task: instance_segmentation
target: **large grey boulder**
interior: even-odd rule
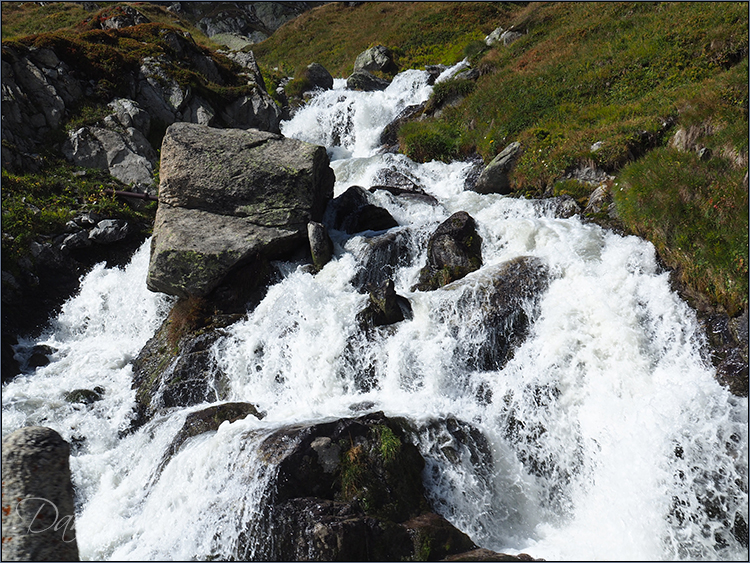
[[[378,71],[390,74],[394,74],[399,71],[393,59],[391,51],[386,47],[382,45],[378,45],[368,49],[357,56],[354,66],[354,71],[364,70],[369,72]]]
[[[482,172],[472,190],[482,194],[496,193],[506,195],[512,192],[510,183],[509,174],[521,153],[521,145],[517,142],[512,142],[496,156]]]
[[[260,130],[217,129],[193,124],[177,123],[167,130],[162,147],[161,157],[159,205],[155,221],[147,286],[152,290],[180,296],[207,296],[233,270],[250,262],[257,254],[270,258],[279,257],[307,243],[307,223],[321,220],[325,208],[333,193],[334,178],[325,148]]]
[[[2,446],[2,526],[3,530],[2,557],[3,561],[78,561],[79,557],[75,531],[73,492],[69,463],[70,445],[54,430],[44,427],[24,427],[4,438]]]

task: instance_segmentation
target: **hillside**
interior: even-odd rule
[[[675,271],[684,295],[699,309],[737,314],[747,307],[748,282],[747,189],[748,122],[748,17],[747,2],[637,3],[367,2],[326,4],[311,9],[279,28],[269,39],[252,46],[270,93],[282,78],[298,74],[311,62],[320,62],[335,76],[347,77],[358,54],[370,45],[383,44],[391,49],[401,70],[468,59],[479,76],[473,81],[453,81],[436,90],[435,97],[451,102],[433,116],[408,123],[399,130],[400,150],[415,160],[452,160],[479,154],[486,164],[512,141],[519,141],[524,151],[511,176],[516,195],[534,197],[570,194],[585,206],[593,190],[603,182],[614,202],[609,211],[591,212],[588,218],[652,240],[663,262]],[[161,52],[166,48],[143,35],[114,42],[90,30],[93,13],[74,3],[3,3],[3,45],[83,45],[74,52],[101,74],[100,84],[117,88],[119,76],[116,61],[135,66],[139,57]],[[13,254],[42,227],[47,235],[68,218],[54,187],[45,191],[43,178],[4,173],[6,211],[2,230],[11,229],[16,244],[2,243]],[[152,21],[151,30],[173,27],[187,32],[205,53],[215,53],[216,45],[187,19],[150,2],[136,5]],[[14,217],[7,195],[23,195],[31,190],[49,220],[32,226],[22,205]],[[102,108],[95,101],[74,110],[63,128],[100,119]],[[519,39],[508,45],[486,46],[484,37],[499,26],[522,33]],[[185,68],[175,79],[185,80],[209,96],[220,97],[227,91],[198,79]],[[233,68],[224,57],[211,55],[224,71]],[[150,141],[158,147],[158,130]],[[82,187],[88,198],[92,188]]]
[[[463,99],[437,116],[408,124],[400,130],[401,150],[415,160],[462,158],[476,152],[487,163],[509,143],[518,140],[525,151],[513,173],[516,193],[531,196],[569,194],[585,203],[595,186],[579,180],[586,167],[609,176],[621,228],[652,240],[665,263],[676,271],[685,293],[699,309],[717,307],[734,315],[747,306],[748,11],[746,3],[376,3],[347,7],[339,3],[318,7],[290,23],[253,49],[267,75],[276,67],[291,75],[313,60],[322,63],[336,76],[347,76],[358,53],[372,44],[382,43],[393,50],[402,70],[435,63],[452,64],[467,56],[480,75]],[[498,26],[524,34],[509,46],[486,47],[482,39]],[[609,217],[591,217],[611,224]]]

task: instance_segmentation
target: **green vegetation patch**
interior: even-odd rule
[[[701,162],[697,154],[662,148],[653,151],[641,160],[628,166],[624,169],[614,190],[614,197],[621,220],[632,231],[651,240],[666,263],[677,271],[682,282],[700,291],[716,303],[724,307],[730,316],[747,306],[748,294],[748,192],[742,181],[746,172],[733,167],[724,159],[716,158]]]
[[[53,236],[64,232],[65,224],[78,213],[88,211],[96,213],[108,218],[120,218],[152,223],[156,207],[155,201],[137,209],[105,192],[105,190],[127,190],[126,186],[106,173],[98,170],[77,171],[70,165],[59,163],[38,173],[17,175],[2,169],[2,219],[3,231],[2,246],[3,268],[15,269],[13,265],[20,258],[28,253],[29,244],[41,236]]]
[[[356,56],[369,47],[380,44],[390,48],[400,69],[421,68],[429,64],[453,64],[463,59],[465,49],[476,49],[476,42],[498,26],[507,22],[514,5],[504,2],[366,2],[353,7],[337,2],[312,9],[278,29],[270,38],[251,47],[263,69],[284,68],[290,76],[314,61],[322,64],[334,77],[345,77],[351,74]]]

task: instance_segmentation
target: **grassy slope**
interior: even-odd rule
[[[268,80],[298,73],[310,62],[320,62],[336,76],[347,77],[359,52],[374,44],[384,44],[393,50],[400,68],[420,68],[427,64],[453,64],[467,55],[482,75],[460,104],[445,110],[440,117],[406,125],[399,134],[403,151],[416,159],[450,159],[477,152],[488,162],[509,142],[519,140],[525,150],[514,172],[513,184],[521,195],[570,193],[585,202],[591,187],[560,179],[577,166],[594,164],[618,176],[613,189],[618,212],[625,228],[654,242],[661,256],[687,286],[731,314],[747,306],[748,281],[747,232],[747,189],[743,186],[748,152],[748,3],[704,2],[631,3],[368,2],[352,8],[336,2],[311,10],[279,29],[271,38],[253,48]],[[7,2],[3,4],[3,39],[15,39],[31,32],[55,32],[58,40],[66,40],[83,31],[82,20],[93,17],[76,5],[65,3],[36,4]],[[127,62],[139,58],[139,49],[162,48],[134,43],[118,36],[116,45],[101,45],[96,31],[88,45],[94,66],[115,59],[93,56],[110,46]],[[137,3],[152,21],[187,29],[201,46],[216,47],[195,28],[156,5]],[[712,159],[700,161],[694,153],[680,153],[666,145],[678,127],[690,130],[695,144],[711,149]],[[481,40],[497,26],[519,30],[525,35],[508,47],[486,48]],[[16,179],[14,184],[21,193],[25,182],[31,193],[40,178]],[[88,107],[74,118],[85,121]],[[594,142],[601,142],[601,149],[591,151]]]
[[[661,256],[693,294],[703,294],[711,304],[732,314],[747,306],[748,281],[747,190],[742,184],[747,168],[748,134],[748,3],[701,2],[643,3],[375,3],[350,8],[340,4],[325,5],[300,17],[253,50],[263,66],[291,75],[312,61],[320,62],[336,76],[347,76],[359,51],[380,42],[393,50],[402,69],[437,63],[452,64],[467,55],[482,75],[460,105],[446,109],[439,118],[409,124],[400,131],[401,150],[418,160],[451,159],[477,152],[488,162],[511,141],[520,141],[525,151],[514,172],[513,185],[519,193],[536,196],[568,192],[584,201],[593,188],[561,179],[574,168],[593,164],[618,177],[613,192],[623,227],[654,242]],[[678,128],[693,129],[697,144],[711,149],[713,157],[706,161],[668,147],[668,142]],[[521,31],[525,36],[509,46],[489,49],[478,41],[498,25]],[[591,151],[597,141],[601,148]]]

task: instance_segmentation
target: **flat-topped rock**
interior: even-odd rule
[[[195,124],[179,123],[169,127],[162,146],[161,157],[159,205],[155,221],[147,283],[150,290],[184,297],[208,295],[234,269],[250,262],[259,255],[272,259],[281,257],[307,243],[307,223],[321,220],[327,202],[332,198],[334,178],[325,148],[260,130],[217,129]]]

